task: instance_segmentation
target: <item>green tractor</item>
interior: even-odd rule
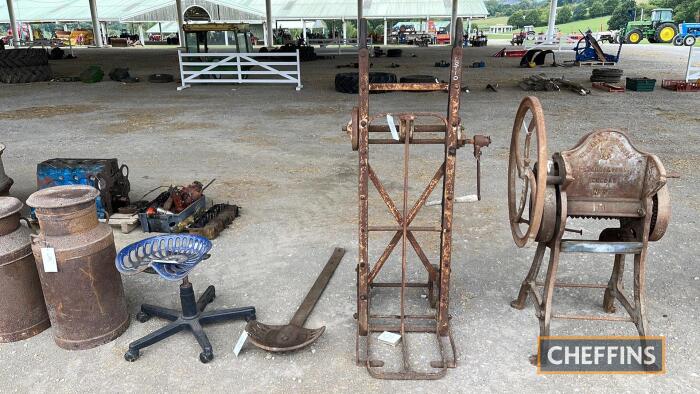
[[[651,43],[670,43],[678,33],[678,27],[673,21],[673,10],[665,8],[652,10],[650,20],[630,21],[626,27],[625,43],[638,44],[644,37]]]

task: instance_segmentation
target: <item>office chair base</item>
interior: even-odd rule
[[[182,307],[181,311],[148,304],[143,304],[140,311],[135,318],[140,322],[145,322],[154,316],[171,321],[169,324],[131,343],[128,350],[124,356],[125,360],[132,362],[137,360],[140,355],[140,350],[158,342],[178,332],[188,329],[194,336],[202,348],[199,358],[202,363],[207,363],[214,358],[212,347],[202,325],[237,319],[254,320],[256,316],[254,306],[210,311],[205,311],[206,306],[215,299],[215,286],[209,286],[201,296],[195,301],[194,292],[190,283],[185,279],[180,287],[180,295]]]

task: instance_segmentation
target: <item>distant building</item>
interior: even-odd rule
[[[495,25],[493,26],[489,26],[489,33],[492,34],[512,33],[513,29],[513,25]]]

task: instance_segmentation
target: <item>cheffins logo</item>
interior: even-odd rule
[[[564,336],[549,336],[547,337],[538,337],[538,353],[537,357],[538,374],[662,374],[666,373],[665,348],[665,337],[634,337],[612,336],[608,337]]]

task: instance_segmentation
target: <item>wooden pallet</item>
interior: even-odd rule
[[[576,62],[574,63],[575,65],[580,67],[585,66],[613,66],[617,63],[613,62],[606,62],[594,61],[590,61],[588,62]]]
[[[622,93],[626,91],[625,87],[618,85],[608,83],[598,82],[593,82],[591,87],[601,90],[609,92],[615,92]]]
[[[122,233],[127,234],[129,233],[139,226],[139,221],[138,214],[124,214],[116,213],[110,216],[108,224],[113,227],[117,227],[120,228]],[[99,221],[105,223],[106,221],[104,218]]]

